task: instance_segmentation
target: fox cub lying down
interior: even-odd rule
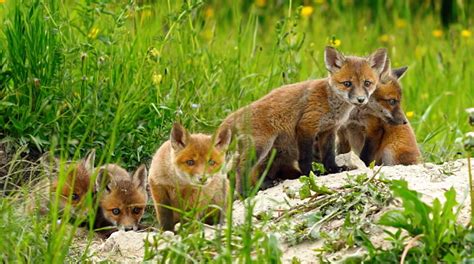
[[[263,186],[267,187],[276,179],[296,178],[309,173],[313,159],[313,144],[317,136],[319,140],[319,151],[322,161],[328,172],[333,173],[348,169],[335,164],[335,138],[336,132],[347,120],[353,108],[367,104],[379,81],[379,77],[383,72],[386,59],[386,50],[381,48],[368,57],[345,56],[332,47],[326,47],[324,57],[325,64],[329,74],[328,78],[306,81],[277,88],[262,98],[230,114],[221,124],[220,129],[229,128],[238,140],[240,157],[237,166],[237,190],[242,194],[255,185],[266,167],[272,149],[276,149],[276,156],[266,177]],[[251,159],[253,149],[256,162],[252,163]]]
[[[179,124],[175,123],[172,129],[170,139],[159,148],[154,156],[150,167],[149,184],[157,216],[161,226],[165,230],[173,230],[176,223],[182,220],[181,212],[193,210],[198,210],[198,215],[208,223],[213,224],[219,221],[226,204],[227,193],[229,189],[229,183],[225,171],[225,152],[231,140],[230,129],[219,130],[214,136],[202,134],[191,134]]]
[[[114,164],[107,164],[100,167],[96,181],[96,188],[98,192],[97,197],[99,205],[94,225],[95,229],[110,227],[115,227],[126,230],[137,230],[145,209],[147,198],[146,184],[147,172],[145,165],[141,165],[132,175],[118,165]]]
[[[84,202],[87,194],[93,194],[93,186],[89,182],[94,170],[95,150],[91,150],[84,159],[76,162],[68,162],[61,164],[59,160],[55,158],[51,158],[46,155],[40,159],[40,163],[48,177],[42,180],[33,187],[32,196],[27,199],[26,210],[29,213],[38,212],[43,215],[49,212],[52,205],[56,203],[60,212],[64,211],[68,206],[72,217],[85,216],[88,212],[88,207]],[[66,174],[64,179],[60,179],[60,170],[62,166]],[[58,194],[56,201],[56,194]]]

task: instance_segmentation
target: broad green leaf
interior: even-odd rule
[[[309,186],[307,184],[303,184],[299,190],[300,199],[305,199],[311,196],[311,194]]]
[[[404,215],[403,211],[397,210],[391,210],[382,215],[378,222],[379,224],[392,227],[398,228],[402,228],[408,231],[410,230],[410,229],[407,217]]]

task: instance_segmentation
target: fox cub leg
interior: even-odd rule
[[[335,161],[335,130],[330,130],[322,132],[318,136],[318,141],[320,153],[323,165],[329,173],[335,173],[347,170],[347,166],[338,166]]]
[[[222,179],[220,190],[216,192],[212,199],[210,204],[214,205],[216,206],[210,206],[206,212],[205,223],[211,225],[217,224],[223,221],[228,204],[229,203],[228,196],[230,188],[228,179]]]
[[[366,138],[364,145],[360,154],[360,157],[363,162],[369,167],[370,163],[376,159],[376,155],[378,148],[379,150],[381,139],[382,141],[383,133],[384,132],[380,132],[374,135],[371,135],[370,139]]]
[[[240,155],[237,171],[236,188],[241,195],[247,196],[250,189],[256,185],[258,181],[265,169],[268,158],[274,144],[276,136],[269,139],[264,137],[255,137],[254,143],[247,144],[243,147],[243,151]],[[252,157],[252,151],[255,150],[254,160]],[[256,159],[255,164],[253,161]]]
[[[152,198],[154,202],[155,207],[155,211],[157,215],[157,218],[163,230],[169,231],[173,231],[175,222],[174,220],[173,211],[167,207],[171,206],[171,201],[166,189],[159,185],[150,185],[150,189]]]
[[[275,143],[275,147],[278,151],[272,165],[272,169],[276,172],[269,173],[268,178],[281,180],[290,179],[296,179],[303,175],[300,169],[299,162],[299,149],[298,142],[295,135],[289,135],[285,134],[281,135],[277,138],[278,143]],[[311,164],[311,161],[308,162]]]
[[[310,131],[305,131],[301,128],[297,128],[297,134],[298,154],[298,158],[299,168],[301,171],[301,175],[308,175],[311,170],[311,166],[313,159],[314,152],[313,147],[315,140],[315,134]]]

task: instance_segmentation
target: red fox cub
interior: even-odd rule
[[[338,166],[335,162],[335,134],[339,127],[347,120],[352,109],[366,104],[374,91],[379,81],[379,77],[382,73],[387,55],[385,49],[379,49],[367,57],[345,56],[332,47],[326,47],[324,56],[325,64],[329,74],[328,78],[306,81],[277,88],[262,98],[228,116],[221,124],[221,128],[231,128],[232,132],[238,139],[240,156],[237,166],[237,190],[244,195],[248,187],[253,187],[266,167],[272,149],[276,149],[276,155],[265,179],[264,185],[276,179],[295,178],[309,173],[313,156],[313,144],[315,137],[319,138],[319,149],[322,156],[322,161],[328,172],[332,173],[341,171],[348,168]],[[253,153],[256,158],[256,163],[248,166]],[[250,167],[250,176],[244,170]]]
[[[226,200],[229,185],[225,171],[225,152],[231,140],[230,130],[219,130],[214,137],[203,134],[190,134],[180,124],[175,123],[172,129],[170,139],[159,148],[154,156],[150,167],[149,184],[158,220],[163,229],[173,231],[174,225],[183,219],[179,211],[188,211],[196,209],[208,224],[213,224],[219,221],[221,215],[221,211],[225,210]]]
[[[96,188],[98,192],[98,198],[99,206],[94,225],[95,229],[113,226],[125,230],[137,230],[140,220],[143,215],[147,200],[146,181],[147,171],[145,165],[141,165],[132,176],[123,168],[115,164],[108,164],[100,167],[96,181]]]
[[[40,160],[42,167],[46,170],[50,177],[43,180],[33,187],[33,193],[39,195],[29,200],[26,208],[28,212],[33,212],[36,208],[40,214],[45,214],[49,212],[51,206],[57,201],[59,210],[62,211],[69,205],[73,216],[80,211],[85,214],[87,211],[85,206],[83,206],[84,200],[87,194],[93,192],[93,185],[90,184],[90,178],[94,170],[95,150],[91,150],[84,159],[78,162],[69,162],[64,165],[64,169],[67,173],[63,179],[58,178],[61,165],[57,159],[50,160],[46,155]],[[55,199],[56,194],[58,194],[58,200]]]
[[[345,153],[351,150],[360,155],[361,159],[368,165],[375,159],[377,165],[394,165],[401,164],[406,165],[419,163],[421,160],[421,155],[417,146],[416,137],[401,108],[400,104],[402,93],[399,81],[406,71],[407,67],[390,70],[390,63],[387,59],[386,66],[391,74],[382,77],[382,82],[371,97],[369,102],[366,107],[357,109],[353,111],[347,124],[338,132],[339,142],[339,153]]]

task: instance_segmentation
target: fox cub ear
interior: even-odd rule
[[[113,187],[114,182],[111,179],[110,173],[108,171],[106,167],[102,167],[104,168],[100,168],[96,180],[96,190],[98,191],[104,189],[104,185],[107,192],[110,192]]]
[[[188,143],[190,135],[182,125],[176,122],[173,125],[170,138],[172,146],[174,150],[180,150],[184,148],[185,148]]]
[[[404,75],[406,72],[408,68],[407,66],[402,66],[404,67],[397,68],[392,70],[391,74],[398,79],[401,79]]]
[[[135,186],[137,187],[141,187],[145,189],[146,186],[147,172],[146,166],[143,164],[139,166],[139,167],[135,172],[132,177],[132,180]]]
[[[226,128],[218,131],[216,136],[215,139],[215,146],[217,149],[222,151],[223,150],[227,149],[228,145],[230,144],[231,138],[231,130],[227,128]]]
[[[380,75],[380,78],[383,82],[389,79],[389,78],[392,74],[391,71],[391,63],[389,58],[387,55],[385,62],[384,67]]]
[[[91,174],[92,174],[94,170],[95,154],[95,149],[93,149],[89,151],[89,152],[86,156],[83,161],[83,164],[87,171]]]
[[[328,45],[325,49],[324,58],[326,67],[329,72],[332,73],[340,69],[345,61],[345,57],[339,52],[334,48]]]
[[[385,48],[381,48],[379,49],[378,49],[368,57],[368,61],[371,67],[380,74],[383,72],[385,64],[387,57],[387,51]]]
[[[42,168],[42,170],[48,177],[48,178],[52,179],[56,178],[58,173],[59,173],[60,167],[60,160],[54,157],[51,152],[46,152],[46,153],[42,155],[39,159],[40,164]]]

